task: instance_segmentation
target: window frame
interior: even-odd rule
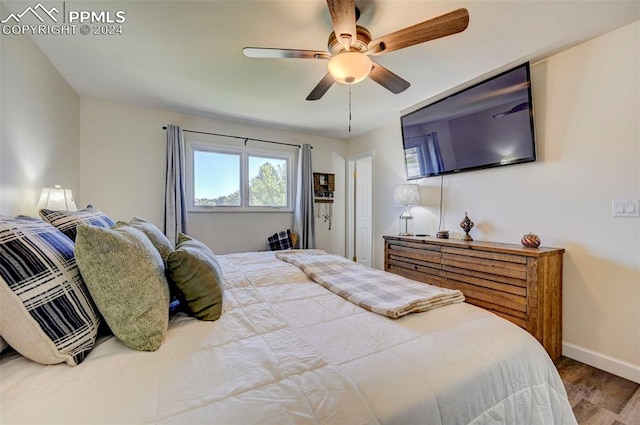
[[[245,146],[237,146],[211,142],[193,141],[187,140],[186,145],[186,186],[187,212],[236,212],[294,212],[295,180],[293,176],[296,153],[276,150],[257,149]],[[196,151],[240,155],[240,174],[239,178],[241,197],[240,206],[195,206],[195,183],[194,160]],[[249,167],[249,157],[270,158],[286,161],[287,179],[287,206],[249,206],[249,188],[250,190]]]

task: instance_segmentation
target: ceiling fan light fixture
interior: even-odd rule
[[[355,84],[365,79],[371,71],[373,63],[369,57],[361,52],[346,51],[332,57],[328,64],[328,71],[335,81],[344,84]]]

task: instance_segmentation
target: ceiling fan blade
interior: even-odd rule
[[[328,72],[306,98],[309,101],[318,100],[324,96],[324,95],[333,84],[334,80]]]
[[[242,49],[245,56],[251,58],[289,58],[312,59],[330,59],[331,55],[327,52],[306,50],[270,48],[250,47],[246,47]]]
[[[336,38],[341,41],[347,51],[350,51],[350,45],[355,41],[357,36],[356,23],[355,0],[326,0],[331,17]]]
[[[395,94],[401,93],[409,87],[410,83],[400,77],[379,64],[374,62],[369,77],[374,81]]]
[[[467,28],[469,20],[469,14],[466,8],[462,8],[395,32],[371,41],[368,46],[368,53],[375,55],[389,52],[461,32]]]

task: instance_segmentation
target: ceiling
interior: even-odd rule
[[[439,94],[500,69],[527,61],[535,62],[555,53],[640,19],[640,1],[545,1],[541,0],[455,1],[355,0],[362,13],[358,24],[366,26],[375,38],[464,6],[470,13],[469,26],[464,32],[379,56],[377,61],[412,84],[405,92],[395,95],[369,79],[351,87],[352,127],[349,133],[349,86],[334,84],[322,99],[308,102],[304,99],[326,73],[326,61],[303,59],[250,59],[241,54],[244,46],[327,50],[327,37],[333,29],[325,0],[138,1],[42,2],[47,5],[58,3],[67,10],[124,11],[123,35],[56,35],[31,37],[79,95],[217,118],[228,119],[342,139],[355,137],[398,119],[402,111]],[[5,2],[8,11],[19,12],[32,2]]]

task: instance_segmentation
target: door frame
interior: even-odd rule
[[[373,190],[374,172],[374,150],[369,150],[359,154],[346,157],[346,172],[347,178],[346,191],[347,207],[345,243],[345,247],[346,257],[353,260],[355,255],[355,239],[354,235],[355,229],[355,185],[356,179],[354,176],[357,161],[367,158],[371,159],[371,178],[372,196],[370,197],[371,225],[371,245],[372,267],[373,265],[373,256],[375,251],[373,198],[376,194]]]

